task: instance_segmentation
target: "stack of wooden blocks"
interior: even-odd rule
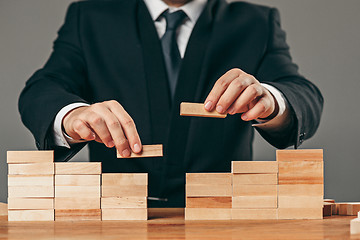
[[[101,220],[100,197],[100,178],[102,170],[100,162],[78,162],[74,163],[66,162],[55,163],[55,220],[60,221]]]
[[[147,208],[148,184],[148,173],[134,173],[126,174],[108,173],[106,174],[102,174],[102,196],[101,200],[102,220],[147,220],[148,218]]]
[[[31,151],[10,151],[7,153],[8,173],[8,221],[54,221],[54,209],[53,205],[54,195],[54,174],[53,151],[47,151],[37,152]]]
[[[231,219],[232,190],[232,177],[230,173],[186,173],[186,200],[185,219],[190,220],[227,220]]]
[[[258,162],[250,161],[237,161],[232,163],[233,183],[232,214],[232,219],[277,219],[277,194],[278,172],[278,166],[277,162],[271,161]]]
[[[277,161],[260,162],[258,161],[240,161],[232,162],[232,174],[222,173],[213,174],[209,173],[197,173],[187,174],[186,181],[186,203],[185,220],[222,219],[322,219],[323,215],[323,150],[279,150],[277,153]],[[220,197],[232,197],[231,205],[231,209],[225,209],[229,206],[224,203],[215,205],[209,200],[217,199],[213,196]],[[227,191],[230,185],[221,186],[218,177],[223,175],[230,178],[232,192]]]

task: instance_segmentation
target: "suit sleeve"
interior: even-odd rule
[[[289,104],[291,112],[291,124],[286,129],[282,129],[276,132],[268,133],[257,128],[259,132],[269,143],[278,148],[285,148],[294,145],[295,149],[305,140],[313,136],[319,125],[323,107],[323,98],[318,88],[312,83],[299,74],[297,65],[293,63],[290,55],[289,48],[286,42],[286,33],[281,29],[279,13],[276,9],[271,9],[269,16],[269,37],[266,51],[257,70],[255,77],[263,82],[273,86],[282,92]]]
[[[52,127],[56,114],[65,106],[75,102],[88,103],[86,93],[87,79],[86,72],[86,64],[83,56],[79,31],[79,3],[73,3],[68,9],[65,22],[59,31],[57,39],[54,42],[53,51],[47,62],[42,69],[36,71],[26,83],[25,87],[21,93],[19,100],[19,110],[23,123],[31,132],[35,139],[37,148],[41,150],[51,149],[55,149],[55,161],[61,161],[68,160],[82,148],[86,144],[80,144],[69,150],[64,148],[57,147],[53,144]]]

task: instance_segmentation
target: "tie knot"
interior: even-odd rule
[[[164,12],[163,15],[165,18],[167,23],[166,30],[174,30],[178,28],[181,23],[182,23],[186,16],[185,12],[181,10],[171,13],[170,14],[169,10],[168,10]]]

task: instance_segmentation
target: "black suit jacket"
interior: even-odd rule
[[[54,50],[46,65],[35,73],[27,82],[19,101],[19,108],[24,124],[33,132],[38,149],[55,149],[57,161],[67,160],[86,144],[80,144],[69,150],[53,146],[51,139],[52,126],[55,116],[62,107],[75,102],[94,103],[113,99],[121,103],[135,121],[143,144],[164,144],[164,157],[149,159],[116,159],[115,149],[108,149],[104,145],[94,142],[89,142],[90,154],[90,161],[101,161],[103,165],[103,172],[149,172],[149,196],[170,198],[168,203],[150,203],[150,206],[184,206],[184,185],[186,172],[229,172],[231,160],[252,160],[252,144],[254,131],[250,122],[241,121],[240,115],[229,116],[225,119],[200,118],[179,116],[179,102],[203,102],[218,78],[231,68],[239,68],[254,76],[260,81],[274,86],[283,93],[290,105],[293,116],[293,122],[289,128],[271,135],[259,130],[263,137],[271,144],[281,149],[292,145],[299,146],[303,140],[313,135],[318,127],[322,110],[323,99],[319,91],[314,85],[299,74],[297,66],[292,62],[285,39],[285,33],[280,27],[278,10],[242,2],[228,4],[223,0],[209,0],[192,32],[181,67],[175,98],[171,101],[160,42],[150,14],[142,0],[109,0],[73,3],[69,9],[65,21],[54,44]]]

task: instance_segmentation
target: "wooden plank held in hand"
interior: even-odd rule
[[[163,146],[162,144],[158,144],[156,145],[143,145],[141,153],[137,153],[131,152],[131,155],[128,157],[125,158],[136,158],[151,157],[162,157],[163,155]],[[117,152],[117,158],[124,158],[124,157],[121,156],[119,152]]]
[[[224,118],[228,115],[226,114],[221,114],[214,110],[212,112],[208,112],[204,107],[204,104],[198,103],[190,103],[184,102],[180,104],[180,115],[183,116],[187,116],[204,117],[223,118]]]
[[[24,163],[50,163],[54,161],[54,151],[7,151],[7,164]]]

